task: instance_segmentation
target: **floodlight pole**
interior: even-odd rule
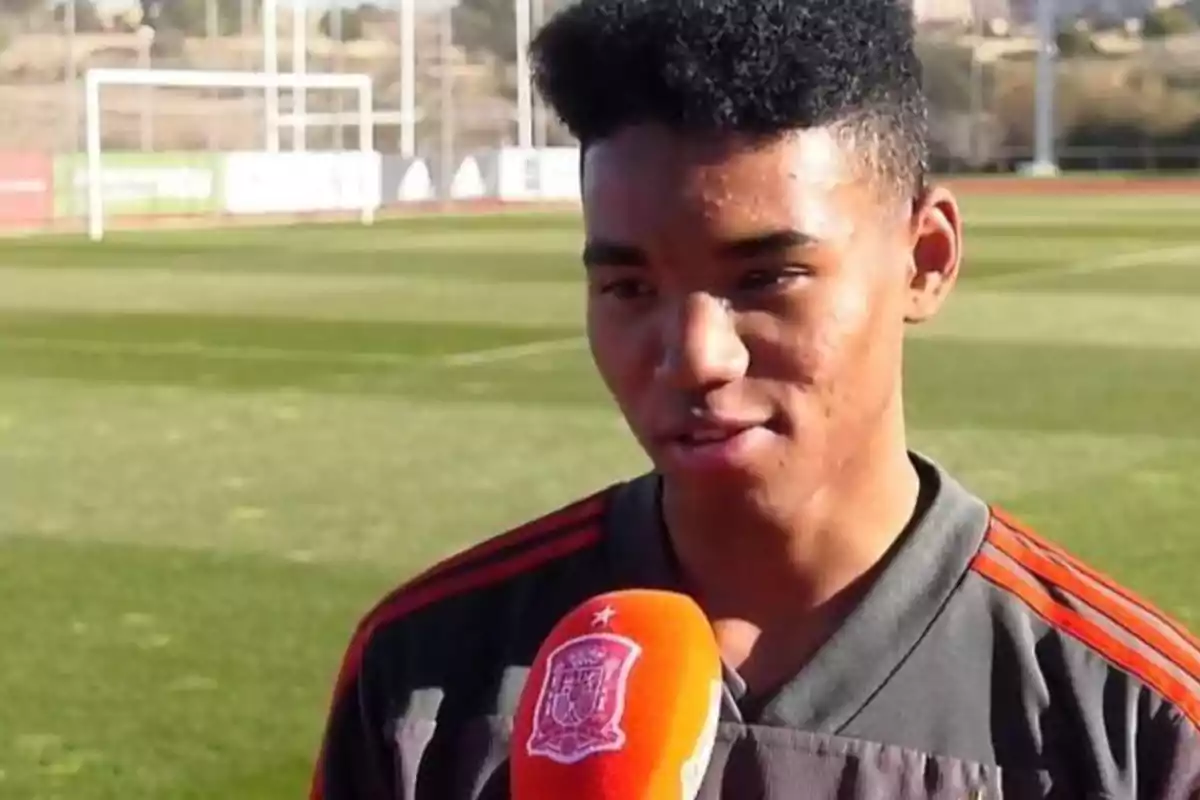
[[[297,79],[293,89],[293,107],[295,122],[293,129],[293,150],[298,152],[306,150],[306,107],[307,93],[300,81],[307,72],[307,27],[308,17],[306,0],[292,0],[292,75]]]
[[[77,23],[75,2],[67,2],[65,7],[64,24],[66,30],[67,46],[67,74],[64,86],[66,93],[66,105],[69,110],[70,124],[70,144],[67,152],[77,153],[79,145],[78,133],[79,119],[78,94],[78,60],[76,46],[76,29]],[[75,211],[75,206],[72,201],[71,211]]]
[[[88,232],[92,241],[100,241],[103,236],[102,180],[100,115],[99,78],[92,69],[85,73],[85,124],[88,182]]]
[[[263,73],[269,76],[278,75],[278,31],[277,0],[262,0],[261,24],[263,41]],[[279,89],[277,83],[265,87],[264,100],[265,150],[269,152],[279,152]]]
[[[535,96],[532,100],[533,105],[532,116],[532,123],[534,128],[533,139],[535,146],[545,148],[548,144],[548,112],[543,98]],[[536,31],[544,25],[546,17],[546,0],[531,0],[532,5],[531,16],[531,30]]]
[[[411,158],[415,155],[415,134],[416,114],[415,87],[416,83],[415,8],[415,0],[401,0],[400,5],[401,95],[400,100],[401,109],[400,150],[402,157]]]
[[[531,15],[530,0],[514,0],[516,23],[516,59],[518,148],[532,148],[533,132],[532,89],[528,52],[531,36]]]
[[[1036,0],[1036,14],[1038,41],[1036,65],[1035,92],[1035,149],[1032,167],[1035,175],[1054,175],[1058,172],[1055,148],[1055,103],[1057,47],[1055,0]]]
[[[377,189],[379,185],[377,175],[367,168],[374,153],[373,85],[369,76],[365,76],[358,88],[359,135],[360,155],[364,162],[360,166],[360,176],[368,185],[361,194],[366,199],[361,210],[361,222],[369,226],[374,220],[374,207],[369,199],[373,193],[365,190],[372,182]]]

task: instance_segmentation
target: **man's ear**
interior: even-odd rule
[[[959,206],[953,194],[946,187],[930,186],[914,203],[911,232],[912,259],[910,264],[909,295],[905,318],[908,323],[926,322],[937,314],[958,278],[962,256],[962,226]]]

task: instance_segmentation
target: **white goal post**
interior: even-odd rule
[[[104,224],[103,174],[101,156],[101,88],[106,85],[181,88],[228,88],[305,90],[310,89],[355,90],[358,98],[359,151],[366,155],[374,152],[373,125],[375,120],[371,77],[365,74],[287,73],[260,73],[245,71],[129,69],[118,68],[92,68],[85,73],[85,111],[88,189],[88,230],[91,240],[98,241],[103,238]],[[370,192],[365,192],[361,216],[363,224],[371,224],[375,214]]]

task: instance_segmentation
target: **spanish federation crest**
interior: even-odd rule
[[[541,756],[562,764],[574,764],[593,754],[621,750],[627,738],[621,725],[629,674],[642,648],[629,638],[609,633],[597,633],[579,636],[564,643],[551,652],[547,660],[544,680],[535,706],[527,752],[531,756]]]

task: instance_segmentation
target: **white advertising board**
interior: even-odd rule
[[[558,148],[533,149],[505,148],[498,151],[495,177],[497,184],[495,188],[496,196],[503,200],[518,201],[524,200],[559,201],[577,200],[580,196],[579,163],[580,155],[579,148]]]
[[[367,205],[378,209],[381,198],[381,159],[379,153],[348,152],[235,152],[228,155],[225,163],[223,199],[226,213],[239,214],[358,210]]]
[[[504,148],[479,152],[466,157],[457,168],[451,187],[451,196],[456,199],[484,197],[509,202],[532,201],[576,201],[580,200],[579,148]]]

